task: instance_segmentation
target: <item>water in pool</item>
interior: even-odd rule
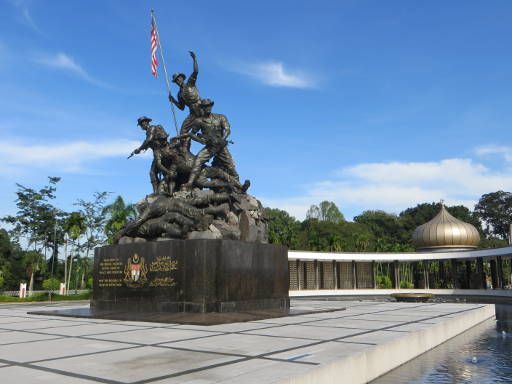
[[[381,377],[373,381],[372,384],[411,383],[419,384],[434,383],[476,383],[480,384],[497,383],[512,383],[512,305],[498,305],[496,307],[496,320],[489,320],[471,329]]]

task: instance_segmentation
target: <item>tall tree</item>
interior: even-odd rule
[[[339,223],[345,221],[344,217],[334,202],[322,201],[318,206],[312,205],[309,209],[306,215],[306,219],[316,219],[320,221],[325,221],[335,223]]]
[[[17,197],[15,201],[18,209],[16,215],[10,215],[0,219],[12,226],[10,233],[18,244],[26,243],[26,251],[30,249],[34,252],[28,256],[31,273],[31,281],[33,281],[33,274],[38,271],[44,269],[42,261],[43,257],[39,260],[34,259],[37,255],[41,255],[41,251],[49,248],[53,250],[53,254],[50,262],[52,265],[56,263],[58,246],[57,245],[63,237],[62,222],[66,215],[65,212],[58,209],[51,203],[55,198],[56,186],[60,179],[59,177],[48,177],[49,181],[47,185],[38,190],[17,184],[18,189],[16,193]]]
[[[380,252],[395,252],[405,250],[412,250],[410,243],[409,233],[405,231],[403,226],[398,216],[378,210],[374,211],[369,210],[364,212],[360,215],[354,217],[354,221],[366,226],[376,238],[374,246],[375,251]]]
[[[503,239],[507,239],[512,218],[512,193],[500,190],[495,192],[484,194],[476,205],[475,208],[475,213],[485,224],[485,233],[488,237],[493,235]]]
[[[64,228],[69,238],[71,245],[69,255],[65,254],[64,282],[65,280],[66,291],[68,290],[69,282],[70,281],[73,264],[73,260],[77,258],[82,248],[81,246],[80,239],[87,229],[86,224],[86,219],[81,212],[72,212],[66,220]],[[87,259],[87,255],[85,258]]]
[[[267,220],[269,241],[271,243],[284,245],[291,249],[296,249],[298,240],[298,232],[300,227],[300,223],[295,218],[291,216],[285,211],[277,209],[265,208],[265,215]]]
[[[104,231],[108,239],[108,243],[112,244],[114,240],[117,233],[130,221],[136,218],[137,213],[133,204],[126,204],[121,196],[118,196],[113,203],[104,207],[103,212],[106,216],[106,223],[104,229]]]
[[[82,247],[85,252],[85,257],[90,257],[90,252],[96,247],[105,243],[105,233],[106,217],[109,210],[104,206],[109,193],[107,192],[95,192],[91,201],[80,199],[74,204],[79,207],[80,216],[82,217],[84,233],[86,238],[84,242],[82,242]]]
[[[30,250],[23,252],[23,261],[28,279],[29,279],[29,284],[28,291],[31,293],[34,289],[34,280],[36,273],[44,271],[46,263],[40,263],[43,256],[39,251]]]
[[[362,250],[369,251],[374,241],[374,237],[366,227],[358,223],[346,222],[335,223],[327,221],[320,221],[317,219],[306,219],[301,224],[298,236],[299,240],[298,249],[305,250],[329,252],[352,252]]]
[[[0,273],[2,276],[4,282],[3,287],[9,290],[17,289],[20,280],[25,279],[25,271],[22,259],[22,252],[18,244],[12,242],[7,231],[4,229],[0,229]]]

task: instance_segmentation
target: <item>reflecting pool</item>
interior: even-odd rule
[[[481,384],[492,383],[512,383],[512,305],[496,304],[496,320],[489,320],[471,329],[411,361],[381,377],[373,381],[372,384],[421,383],[477,383]]]

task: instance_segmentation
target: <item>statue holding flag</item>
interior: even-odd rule
[[[188,79],[184,73],[175,73],[171,81],[179,87],[176,99],[172,95],[154,14],[152,14],[151,45],[151,73],[157,78],[158,61],[155,56],[159,47],[176,129],[177,125],[174,110],[174,106],[183,111],[187,106],[190,112],[183,122],[179,134],[175,137],[169,138],[162,126],[148,124],[152,120],[145,116],[139,119],[138,123],[146,132],[146,140],[132,155],[148,149],[153,150],[153,160],[150,173],[153,193],[137,204],[138,219],[130,223],[120,231],[117,238],[120,243],[145,240],[153,240],[169,238],[194,239],[225,239],[267,242],[266,222],[263,213],[263,207],[257,199],[247,193],[250,183],[248,179],[241,185],[233,158],[228,150],[230,126],[225,115],[212,113],[213,102],[209,99],[201,99],[197,86],[198,66],[196,54],[192,51],[188,51],[193,61],[193,70]],[[190,150],[191,139],[203,146],[195,156]]]
[[[176,100],[169,91],[169,101],[182,111],[187,107],[189,108],[189,114],[182,124],[180,131],[180,135],[188,134],[193,120],[201,116],[201,101],[196,84],[198,72],[198,65],[196,56],[193,51],[188,51],[193,60],[193,71],[186,82],[186,75],[182,73],[175,73],[172,78],[172,82],[176,84],[179,88]],[[190,139],[185,139],[188,148],[190,146]]]

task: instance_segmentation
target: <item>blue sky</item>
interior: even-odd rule
[[[0,216],[15,212],[15,182],[36,187],[44,185],[47,175],[62,176],[57,203],[62,209],[72,209],[77,198],[90,198],[95,191],[111,191],[134,203],[151,191],[148,174],[151,156],[126,157],[145,137],[135,122],[140,115],[147,115],[173,132],[162,67],[156,80],[150,75],[149,10],[155,8],[169,73],[192,71],[188,49],[197,52],[200,69],[198,84],[202,96],[215,100],[214,112],[226,114],[232,125],[233,152],[241,178],[252,179],[251,192],[269,206],[285,209],[302,220],[308,207],[325,199],[334,201],[348,219],[367,209],[383,209],[393,213],[422,202],[444,200],[449,204],[461,203],[471,207],[482,194],[500,189],[512,190],[512,91],[512,3],[508,1],[314,1],[222,1],[54,1],[5,0],[0,3],[0,203]],[[180,111],[179,122],[187,116]]]

